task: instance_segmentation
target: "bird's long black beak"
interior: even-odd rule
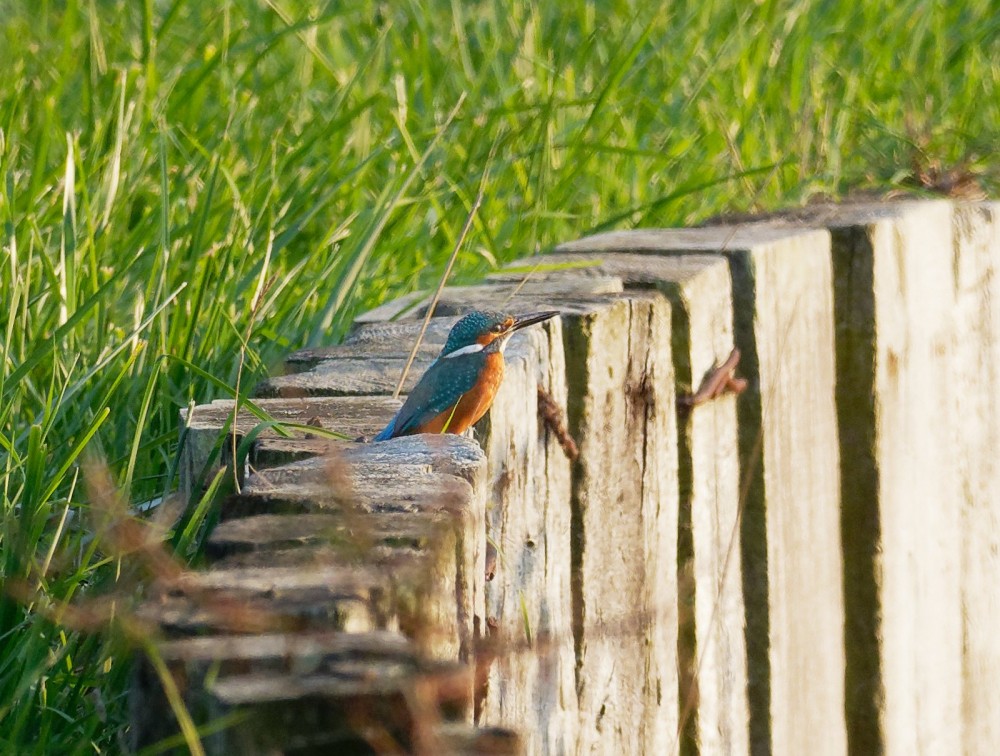
[[[547,320],[559,314],[557,311],[547,311],[549,312],[536,313],[519,317],[516,318],[514,323],[509,330],[510,333],[531,325]]]

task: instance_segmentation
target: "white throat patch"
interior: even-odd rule
[[[484,345],[477,343],[473,343],[455,350],[442,356],[443,359],[448,359],[468,354],[472,354],[480,352],[484,349]]]

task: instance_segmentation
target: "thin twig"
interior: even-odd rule
[[[544,262],[543,258],[541,256],[536,263],[523,277],[517,285],[509,294],[504,301],[503,306],[504,307],[521,291],[532,275],[534,275]]]
[[[738,365],[741,355],[738,349],[734,348],[727,359],[720,365],[712,369],[705,377],[698,391],[693,394],[679,396],[677,400],[678,407],[689,409],[709,401],[726,393],[740,394],[748,387],[745,379],[735,377],[735,370]]]
[[[579,452],[576,442],[569,433],[563,419],[563,414],[559,406],[551,396],[540,385],[537,390],[538,400],[538,413],[548,430],[552,432],[569,460],[573,461],[578,458]]]

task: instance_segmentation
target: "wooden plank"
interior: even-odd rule
[[[313,368],[324,360],[392,356],[404,351],[407,355],[419,330],[419,325],[411,322],[399,325],[389,324],[384,328],[356,327],[342,344],[307,348],[294,352],[285,359],[284,365],[286,373],[299,372]],[[418,351],[435,356],[444,344],[449,330],[457,318],[433,318]]]
[[[428,647],[437,657],[469,659],[473,651],[475,628],[484,626],[485,545],[484,541],[486,495],[483,454],[474,442],[453,436],[420,437],[393,440],[379,444],[335,443],[334,454],[304,460],[278,468],[260,470],[250,479],[242,479],[246,494],[225,499],[221,514],[223,519],[252,515],[320,511],[330,508],[363,512],[426,511],[446,513],[452,518],[452,535],[435,551],[426,574],[439,578],[431,593],[428,585],[418,586],[411,593],[425,598],[424,613],[438,630],[427,634]],[[324,425],[338,424],[353,431],[382,426],[398,402],[383,398],[342,397],[301,400],[260,400],[260,405],[273,417],[302,424],[312,420]],[[224,432],[236,437],[237,443],[261,421],[243,410],[232,423],[233,402],[217,402],[194,408],[189,421],[189,436],[219,438]],[[267,428],[255,442],[259,445],[276,434]],[[192,460],[191,469],[205,465],[203,461]],[[376,422],[371,419],[373,412],[382,414]],[[329,447],[318,446],[316,452],[329,451]]]
[[[962,501],[969,501],[969,477],[964,482],[960,451],[975,455],[962,439],[975,436],[987,425],[964,419],[956,425],[957,409],[971,410],[982,388],[968,386],[970,374],[990,362],[989,327],[979,322],[988,289],[983,278],[985,256],[956,244],[951,204],[945,200],[809,207],[771,222],[785,226],[824,225],[832,235],[837,320],[838,412],[841,440],[846,601],[847,711],[850,745],[853,752],[960,752],[962,748],[962,555],[966,548],[961,535]],[[961,383],[969,387],[968,404],[959,399]]]
[[[1000,309],[1000,202],[957,205],[955,216],[956,265],[956,349],[957,371],[954,385],[956,432],[954,436],[961,480],[962,588],[964,629],[963,636],[962,696],[963,754],[986,756],[1000,751],[1000,717],[996,716],[1000,690],[1000,647],[997,630],[1000,624],[1000,474],[997,451],[1000,447]]]
[[[336,514],[258,515],[220,523],[213,531],[206,545],[206,556],[216,559],[238,553],[267,551],[286,548],[344,544],[351,557],[363,556],[380,545],[410,550],[419,550],[432,544],[440,527],[449,525],[445,515],[430,513],[387,513],[379,517],[371,517],[359,520],[353,512]]]
[[[300,631],[310,629],[364,632],[385,628],[395,613],[390,603],[391,586],[386,576],[373,567],[341,565],[319,567],[309,571],[271,566],[239,569],[213,569],[203,572],[189,573],[167,585],[157,584],[138,611],[140,620],[153,623],[168,637],[203,635],[207,633],[251,633]]]
[[[256,532],[255,550],[266,552],[271,544],[287,545],[290,540],[303,538],[303,529],[312,525],[312,545],[322,547],[308,554],[314,565],[321,555],[338,564],[363,563],[394,571],[385,584],[389,599],[382,611],[398,618],[405,631],[420,639],[423,650],[435,658],[471,658],[476,615],[482,616],[483,574],[482,560],[483,496],[476,494],[470,482],[453,475],[421,469],[421,465],[407,465],[379,475],[372,466],[361,464],[341,469],[342,461],[330,472],[320,459],[259,472],[250,478],[241,495],[227,500],[221,515],[224,520],[236,516],[247,520],[225,520],[209,542],[213,549],[233,550],[236,539],[244,543]]]
[[[592,276],[585,279],[568,277],[551,277],[543,282],[534,280],[531,275],[522,275],[516,280],[479,285],[447,287],[439,299],[434,311],[436,317],[464,314],[472,309],[490,309],[506,312],[516,312],[506,306],[516,295],[531,299],[562,299],[585,295],[617,294],[623,291],[622,281],[616,277],[604,275]],[[412,321],[424,317],[432,299],[431,295],[420,299],[403,298],[392,301],[359,316],[355,323],[367,325],[402,320]]]
[[[407,362],[410,346],[400,345],[399,353],[360,357],[338,357],[333,350],[309,370],[266,379],[256,387],[254,395],[264,397],[291,398],[317,396],[357,396],[390,395],[395,391],[401,373]],[[425,350],[420,350],[409,371],[403,389],[404,394],[409,392],[436,357],[437,351]]]
[[[409,512],[460,515],[474,495],[473,487],[469,482],[452,474],[423,469],[418,465],[404,465],[401,469],[380,474],[367,465],[350,464],[338,456],[301,461],[277,468],[258,471],[248,478],[240,495],[223,501],[220,511],[221,520],[265,514],[316,513],[334,512],[344,516],[359,515],[377,515]]]
[[[721,227],[717,228],[614,232],[561,245],[556,252],[662,254],[722,253],[728,258],[734,293],[734,333],[743,357],[744,374],[755,379],[740,404],[740,452],[748,487],[743,513],[741,542],[750,686],[751,750],[756,753],[841,753],[845,752],[843,610],[839,529],[838,443],[834,393],[832,280],[828,234],[824,231]]]
[[[379,350],[390,350],[395,353],[402,347],[411,346],[416,341],[416,337],[423,327],[422,320],[409,320],[398,322],[378,320],[375,316],[361,315],[357,319],[345,342],[345,346]],[[455,315],[443,315],[431,318],[421,343],[428,348],[434,348],[438,351],[444,346],[451,328],[458,319]]]
[[[569,429],[579,445],[579,456],[573,466],[572,521],[574,624],[580,716],[579,752],[622,753],[653,753],[673,741],[677,731],[677,618],[676,593],[677,471],[675,409],[670,341],[670,305],[660,294],[635,292],[602,304],[566,307],[562,316],[566,357]]]
[[[353,468],[375,477],[384,477],[398,471],[410,472],[431,471],[457,476],[475,486],[479,484],[483,471],[482,450],[471,439],[450,434],[432,435],[423,434],[393,439],[389,442],[374,443],[330,442],[325,439],[283,439],[268,435],[257,438],[251,458],[258,461],[267,460],[266,453],[280,443],[298,446],[302,458],[297,460],[300,464],[320,469],[329,463],[318,458],[335,454],[340,461]],[[272,465],[281,468],[272,477],[284,475],[281,470],[293,468],[290,464]],[[254,467],[259,469],[272,467],[269,463]]]
[[[490,480],[489,538],[494,554],[486,596],[488,616],[496,620],[490,629],[489,648],[497,656],[489,669],[480,721],[521,730],[525,748],[529,753],[552,754],[572,752],[577,741],[578,715],[574,672],[575,661],[572,631],[570,515],[570,462],[554,434],[539,417],[539,393],[540,388],[565,417],[566,389],[561,323],[558,318],[543,327],[530,329],[508,348],[506,376],[487,419],[477,432],[486,453]]]
[[[264,421],[243,407],[234,419],[235,403],[231,400],[218,400],[181,411],[181,423],[184,430],[179,468],[180,488],[188,500],[205,486],[217,466],[231,464],[232,453],[246,435],[259,429]],[[272,420],[303,425],[314,425],[319,429],[338,433],[349,439],[377,434],[401,403],[388,397],[312,397],[289,399],[259,399],[254,401]],[[352,443],[323,439],[319,446],[323,452],[348,448]],[[307,440],[318,435],[319,431],[296,430],[285,432],[294,438]],[[260,432],[258,437],[265,445],[267,439],[281,438],[277,430],[271,427]],[[236,470],[237,479],[241,484],[247,473],[245,461]]]
[[[574,465],[572,529],[579,549],[575,557],[577,684],[580,692],[581,750],[609,753],[665,753],[676,738],[677,728],[677,466],[674,380],[670,341],[670,306],[662,295],[634,292],[602,308],[588,307],[564,317],[570,431],[579,443],[580,455]]]
[[[739,549],[739,468],[735,395],[726,395],[682,415],[678,427],[680,507],[678,568],[681,612],[681,710],[687,731],[685,751],[693,747],[705,753],[745,753],[748,749],[746,653],[743,632],[744,614]],[[539,277],[613,275],[621,278],[627,289],[657,289],[670,299],[672,308],[672,334],[675,387],[678,394],[694,392],[705,374],[728,357],[733,348],[731,287],[727,262],[722,256],[698,254],[659,257],[621,253],[608,255],[557,253],[510,263],[516,269],[530,268],[536,261],[569,269],[534,274]]]
[[[679,431],[682,511],[689,517],[694,610],[694,651],[689,685],[681,688],[683,707],[693,707],[695,714],[691,733],[700,753],[747,753],[749,749],[746,648],[743,630],[744,607],[740,558],[740,498],[737,411],[736,396],[729,393],[682,413]],[[704,260],[701,267],[679,276],[671,298],[674,314],[674,364],[688,384],[690,392],[697,391],[707,373],[727,359],[734,346],[731,284],[724,259]],[[681,259],[695,264],[702,256],[690,256]]]
[[[851,749],[856,752],[961,752],[961,617],[959,511],[960,494],[952,444],[946,443],[954,407],[948,399],[954,377],[955,302],[954,247],[950,205],[946,202],[903,203],[814,208],[794,219],[799,223],[823,223],[832,232],[837,316],[838,412],[842,444],[843,530],[845,559],[848,722]]]
[[[305,424],[316,423],[316,427],[341,434],[351,439],[380,427],[384,418],[394,412],[399,403],[382,397],[320,397],[316,398],[272,399],[261,399],[254,402],[269,418],[282,422]],[[216,400],[209,404],[196,406],[190,414],[185,411],[184,420],[191,431],[216,431],[232,423],[235,403],[231,400]],[[264,422],[243,406],[236,417],[237,432],[241,437]],[[275,429],[267,429],[263,432],[268,435],[276,435]],[[300,435],[309,431],[297,431]]]
[[[286,375],[272,377],[262,382],[255,390],[258,396],[277,397],[323,396],[365,396],[393,394],[420,329],[420,324],[413,322],[381,323],[370,312],[363,327],[356,327],[345,344],[300,350],[286,359]],[[457,317],[431,318],[408,375],[404,393],[409,390],[440,352]]]
[[[257,396],[294,398],[316,396],[360,396],[393,394],[421,326],[417,318],[424,318],[431,297],[423,295],[419,298],[407,297],[391,301],[358,317],[355,328],[345,345],[316,349],[304,350],[291,356],[286,364],[292,373],[264,380],[256,389]],[[550,277],[543,280],[520,280],[499,284],[448,288],[436,307],[436,313],[422,341],[415,361],[408,373],[404,394],[412,388],[439,352],[457,316],[475,308],[507,309],[516,293],[521,304],[542,294],[546,300],[580,294],[593,295],[622,292],[622,282],[617,276],[591,276],[586,278]]]
[[[483,622],[485,572],[484,567],[485,494],[482,454],[472,441],[455,437],[448,440],[419,439],[417,443],[397,441],[355,446],[334,458],[317,458],[254,473],[246,482],[242,494],[225,501],[221,516],[224,521],[234,517],[299,513],[340,515],[355,529],[355,554],[379,527],[379,518],[409,513],[426,515],[429,528],[437,518],[446,517],[449,525],[432,540],[423,569],[406,571],[413,579],[409,585],[394,584],[396,599],[404,592],[414,596],[407,604],[409,616],[424,618],[426,649],[437,658],[471,658],[476,622]],[[463,473],[466,478],[432,469],[438,455],[425,452],[437,446],[449,469]],[[407,455],[406,449],[422,448],[426,455]],[[407,626],[415,632],[420,628],[415,619]]]
[[[394,466],[418,459],[440,471],[458,475],[471,481],[479,474],[480,463],[474,444],[455,442],[454,436],[446,435],[438,439],[424,437],[420,440],[394,439],[392,444],[369,445],[351,440],[343,441],[320,437],[323,431],[339,433],[350,439],[374,436],[386,423],[402,402],[388,397],[342,397],[334,396],[291,399],[260,399],[255,402],[269,417],[279,422],[317,427],[286,430],[284,437],[273,427],[259,428],[263,421],[246,409],[240,409],[233,428],[234,401],[218,400],[181,413],[187,428],[185,443],[182,449],[181,488],[194,488],[192,482],[214,457],[229,462],[234,438],[237,448],[249,432],[258,433],[247,460],[257,469],[334,453],[341,459],[356,464],[372,464],[377,462]],[[241,485],[249,471],[245,464],[238,468],[237,475]]]
[[[477,640],[480,719],[525,728],[523,742],[500,731],[499,744],[535,753],[664,751],[818,753],[995,752],[1000,736],[993,712],[1000,684],[997,582],[1000,577],[1000,413],[995,388],[1000,371],[1000,205],[933,202],[806,209],[753,227],[610,233],[566,245],[542,263],[601,262],[583,269],[496,273],[491,284],[445,290],[406,388],[436,355],[457,315],[481,306],[517,312],[558,307],[563,317],[516,336],[508,350],[508,375],[491,412],[475,430],[486,458],[467,437],[415,437],[377,444],[329,441],[306,429],[284,438],[269,429],[260,434],[237,481],[243,493],[224,502],[224,521],[211,545],[223,564],[159,598],[146,616],[174,633],[241,631],[231,615],[269,605],[281,628],[331,624],[366,634],[372,627],[403,627],[436,656],[469,660]],[[227,750],[306,746],[295,739],[343,701],[414,746],[482,750],[494,741],[466,725],[414,729],[407,709],[424,691],[454,690],[452,716],[469,712],[471,673],[422,665],[418,683],[403,659],[330,659],[318,653],[259,663],[216,649],[223,673],[212,681],[186,661],[172,661],[198,692],[201,713],[251,706],[252,720],[223,741]],[[294,355],[288,368],[306,373],[272,379],[263,392],[324,397],[270,406],[287,421],[348,428],[350,438],[373,435],[399,405],[383,396],[391,392],[428,300],[419,293],[363,316],[346,344]],[[185,491],[194,495],[196,473],[260,422],[247,414],[232,421],[232,403],[192,411],[181,470]],[[735,340],[751,389],[739,400],[723,396],[675,422],[674,390],[693,389],[710,365],[721,362]],[[454,642],[431,649],[415,629],[428,623],[381,601],[400,586]],[[566,416],[581,455],[571,464],[541,417],[540,388]],[[744,605],[728,539],[741,516],[737,458],[746,482],[740,544]],[[677,636],[677,571],[694,619],[691,635]],[[497,550],[493,582],[486,586],[486,525]],[[697,706],[684,742],[678,743],[678,711]],[[346,747],[342,732],[320,728],[324,748]],[[676,677],[677,663],[699,673],[699,689]]]
[[[461,665],[425,661],[411,643],[396,633],[381,632],[364,634],[310,633],[204,637],[161,643],[156,650],[182,694],[187,710],[198,724],[209,724],[227,717],[230,725],[201,739],[207,754],[262,754],[308,748],[336,752],[369,743],[374,727],[407,748],[435,748],[442,753],[468,753],[477,744],[490,744],[501,753],[519,753],[518,740],[513,734],[496,731],[477,732],[452,720],[471,706],[469,670]],[[153,745],[179,730],[152,665],[139,660],[132,697],[133,726],[129,732],[133,749]]]

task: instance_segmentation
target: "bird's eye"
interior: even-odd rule
[[[499,323],[491,327],[491,331],[495,333],[500,333],[503,329],[503,324]]]

